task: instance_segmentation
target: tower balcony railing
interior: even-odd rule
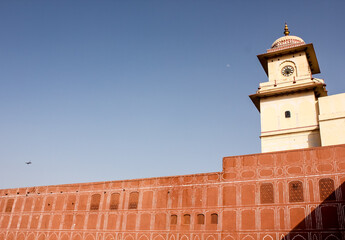
[[[299,87],[304,86],[302,85],[308,86],[316,84],[326,85],[325,84],[323,79],[315,78],[313,78],[311,74],[307,76],[293,77],[291,78],[278,80],[268,81],[269,82],[260,83],[257,93],[261,93],[266,91],[270,91],[283,88],[290,88],[292,89],[298,86]]]

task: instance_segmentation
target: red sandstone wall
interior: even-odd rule
[[[223,158],[223,172],[192,175],[108,182],[65,185],[0,190],[0,239],[40,239],[66,239],[169,240],[203,240],[262,239],[266,240],[286,238],[292,240],[304,239],[317,240],[345,239],[345,182],[345,145],[300,150],[230,157]]]

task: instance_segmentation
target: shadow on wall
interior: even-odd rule
[[[321,142],[320,135],[321,134],[312,133],[308,134],[308,146],[309,148],[313,147],[317,147],[321,146]]]
[[[324,199],[321,204],[311,209],[311,213],[295,226],[283,239],[287,240],[340,240],[345,239],[345,200],[340,200],[345,198],[345,182],[343,182],[341,186],[331,193],[326,196],[320,196],[321,199]],[[320,182],[320,184],[328,184]]]

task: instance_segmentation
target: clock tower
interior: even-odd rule
[[[312,74],[318,74],[320,71],[313,44],[307,44],[300,38],[296,36],[291,36],[286,24],[285,23],[284,36],[274,41],[270,49],[265,53],[257,56],[262,66],[268,77],[268,81],[260,84],[256,93],[249,96],[260,113],[261,123],[261,140],[262,152],[268,152],[321,146],[320,129],[318,118],[319,114],[318,97],[328,96],[323,79],[314,78]]]

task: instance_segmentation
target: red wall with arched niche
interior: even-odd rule
[[[284,238],[288,240],[318,240],[345,239],[345,145],[228,157],[223,158],[223,168],[221,172],[190,175],[106,182],[72,184],[0,190],[0,239],[33,240],[68,240],[72,239],[101,240],[260,240],[276,240]]]

